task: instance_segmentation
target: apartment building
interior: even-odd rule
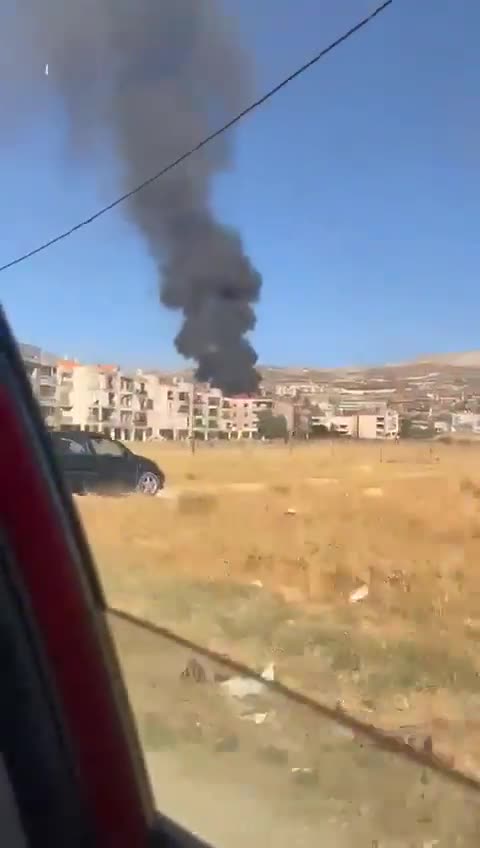
[[[298,429],[299,407],[288,395],[270,397],[266,395],[225,397],[220,390],[179,378],[167,378],[141,371],[127,372],[112,364],[85,365],[74,359],[61,359],[30,345],[20,345],[23,360],[46,424],[53,427],[75,428],[104,434],[121,440],[145,440],[151,438],[184,439],[192,436],[202,439],[252,439],[258,437],[261,413],[271,413],[285,416],[288,432]],[[386,403],[341,416],[331,403],[324,399],[314,413],[311,406],[307,409],[309,425],[313,431],[321,425],[342,435],[360,438],[394,438],[398,433],[398,413],[388,409]]]
[[[193,384],[181,379],[163,380],[156,375],[144,375],[147,388],[148,399],[152,401],[152,408],[148,410],[148,425],[153,437],[157,437],[177,440],[186,438],[191,434],[192,428],[193,402],[194,389]]]
[[[20,344],[20,351],[26,371],[31,383],[33,391],[37,399],[42,415],[47,426],[53,426],[57,424],[62,416],[59,407],[57,371],[56,357],[33,345]]]
[[[389,410],[385,410],[382,414],[361,414],[356,416],[354,428],[354,434],[357,438],[372,439],[393,439],[398,437],[399,431],[399,417],[397,412]]]
[[[394,439],[398,437],[399,431],[399,417],[396,411],[386,410],[381,414],[372,414],[368,413],[344,415],[312,415],[310,423],[312,432],[322,427],[335,432],[341,436],[362,439]]]
[[[463,431],[469,431],[475,433],[480,433],[480,414],[472,412],[466,411],[465,412],[451,413],[451,428],[452,432]]]
[[[74,425],[88,431],[101,432],[118,439],[129,440],[144,440],[153,436],[153,427],[150,418],[154,408],[154,401],[150,394],[153,379],[141,372],[122,372],[117,365],[77,365],[73,370],[71,393],[71,408]]]
[[[277,383],[274,388],[274,392],[276,396],[295,398],[299,396],[311,396],[321,391],[321,385],[310,380],[311,381],[298,381]]]
[[[226,399],[228,403],[230,412],[230,418],[229,437],[238,439],[243,438],[251,439],[257,437],[258,431],[259,419],[262,413],[271,413],[274,404],[272,399],[264,397],[237,396]]]
[[[257,437],[260,413],[271,411],[273,406],[273,400],[264,396],[239,396],[229,397],[223,396],[220,390],[207,387],[200,388],[196,386],[193,391],[193,412],[192,433],[196,438],[207,439],[215,438],[226,439],[251,439]]]
[[[335,405],[337,411],[341,414],[363,414],[367,413],[380,415],[386,412],[387,407],[387,403],[373,399],[368,399],[362,396],[356,397],[339,396]]]

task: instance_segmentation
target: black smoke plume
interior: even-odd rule
[[[252,96],[250,66],[239,45],[233,22],[223,14],[219,0],[16,0],[16,35],[25,40],[21,53],[25,67],[21,73],[62,97],[69,119],[69,137],[73,150],[82,154],[106,137],[120,163],[121,190],[128,190],[182,154],[243,107]],[[183,314],[183,324],[174,343],[181,354],[197,362],[197,379],[211,382],[229,394],[256,391],[259,379],[255,366],[257,356],[246,336],[255,326],[254,304],[259,298],[261,279],[245,252],[240,236],[218,220],[212,210],[211,195],[214,176],[231,166],[232,132],[228,132],[128,201],[127,210],[145,239],[159,270],[161,302]]]

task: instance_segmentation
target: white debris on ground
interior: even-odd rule
[[[297,511],[292,506],[285,511],[285,515],[289,515],[293,516],[297,514]]]
[[[268,716],[268,713],[260,713],[244,713],[239,717],[243,720],[250,721],[256,724],[256,725],[260,725],[264,723]]]
[[[275,681],[275,666],[273,662],[271,662],[265,668],[261,675],[264,680],[271,682]]]
[[[370,487],[363,490],[363,494],[368,497],[373,497],[377,498],[382,497],[384,493],[382,488],[376,487]]]
[[[318,778],[318,774],[315,768],[302,767],[304,768],[297,767],[293,767],[291,771],[292,776],[296,782],[306,785],[315,783]]]
[[[242,677],[232,677],[220,683],[220,688],[230,697],[241,699],[253,696],[257,696],[262,694],[265,688],[261,682],[255,679]]]
[[[261,588],[263,588],[263,584],[262,581],[258,580],[253,580],[255,581],[251,581],[250,585],[254,587]]]
[[[363,584],[351,592],[349,596],[349,603],[356,603],[368,597],[369,591],[369,587],[365,584]]]
[[[265,685],[257,679],[245,677],[235,676],[221,682],[220,687],[227,695],[234,698],[241,699],[253,696],[260,696],[265,690]],[[267,682],[273,682],[275,678],[275,667],[273,661],[266,666],[261,676]]]

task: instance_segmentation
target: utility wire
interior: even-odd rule
[[[270,90],[239,113],[229,121],[155,174],[128,192],[122,195],[87,218],[81,221],[69,229],[1,266],[0,272],[5,271],[21,263],[61,241],[88,225],[158,180],[201,149],[238,123],[245,117],[266,102],[293,81],[315,65],[328,54],[364,27],[388,7],[392,4],[393,0],[387,0],[378,7],[295,71]]]
[[[270,681],[246,665],[192,641],[168,629],[118,608],[107,605],[104,610],[108,616],[138,627],[192,652],[212,662],[230,670],[233,674],[256,680],[273,692],[282,695],[288,699],[318,714],[347,728],[361,740],[367,740],[377,748],[400,756],[440,774],[452,782],[480,793],[480,782],[475,778],[448,764],[443,757],[436,755],[433,745],[433,741],[430,736],[425,740],[423,749],[419,749],[406,741],[398,735],[388,733],[373,725],[356,718],[339,706],[333,708],[292,689],[278,681]]]

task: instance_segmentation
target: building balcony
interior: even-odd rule
[[[53,395],[49,395],[39,396],[37,399],[39,403],[42,407],[57,407],[57,403],[55,394],[51,394]]]
[[[94,400],[95,404],[102,408],[113,409],[117,408],[118,404],[118,396],[113,392],[100,391],[95,393],[93,400]]]
[[[57,379],[56,375],[43,375],[41,374],[38,379],[39,385],[47,387],[57,387]]]
[[[61,406],[68,407],[72,405],[71,395],[69,391],[60,391],[58,395],[58,404]]]

